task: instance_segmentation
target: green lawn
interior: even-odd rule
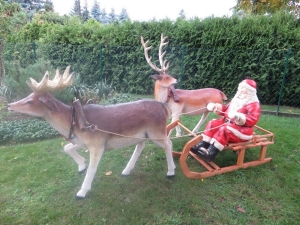
[[[269,146],[267,156],[274,158],[271,163],[252,168],[244,169],[202,180],[195,180],[186,178],[181,171],[176,157],[175,162],[177,166],[175,179],[166,179],[167,165],[163,151],[149,142],[129,177],[122,177],[121,173],[128,161],[133,151],[134,147],[105,152],[101,161],[90,192],[84,200],[76,200],[75,196],[83,181],[84,175],[77,174],[77,167],[74,161],[62,151],[62,144],[66,142],[62,139],[57,139],[25,144],[0,147],[0,224],[61,224],[94,224],[120,225],[145,224],[177,225],[196,224],[299,224],[300,218],[299,208],[300,202],[300,140],[300,120],[296,118],[287,118],[262,115],[258,125],[275,133],[275,144]],[[218,155],[216,160],[222,160],[226,162],[234,161],[235,157],[229,150]],[[174,150],[181,150],[189,137],[177,139],[172,139]],[[199,117],[182,117],[182,123],[191,129]],[[246,158],[256,157],[258,149],[247,150]],[[201,166],[191,158],[188,163],[194,167]],[[82,150],[81,154],[87,158],[89,153]],[[111,175],[106,175],[108,171],[112,171]]]

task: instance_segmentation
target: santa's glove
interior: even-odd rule
[[[235,123],[238,125],[244,125],[246,120],[246,118],[245,114],[237,112],[238,111],[230,111],[228,114],[228,118],[231,119],[235,119]]]
[[[222,107],[222,105],[218,103],[208,103],[207,108],[208,111],[212,111],[216,113],[218,112],[216,111],[221,111]]]

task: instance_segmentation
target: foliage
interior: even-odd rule
[[[10,90],[14,90],[10,92],[11,96],[7,96],[5,97],[10,97],[9,99],[10,101],[26,97],[28,95],[31,93],[31,89],[27,86],[26,81],[31,77],[37,81],[41,80],[42,76],[45,74],[46,70],[52,69],[50,63],[44,62],[39,62],[35,64],[29,65],[28,67],[24,68],[20,67],[20,65],[16,62],[9,62],[7,66],[6,75],[3,82],[6,87]]]
[[[149,53],[155,64],[159,65],[157,54],[161,33],[169,37],[169,45],[164,49],[167,53],[165,57],[171,64],[168,73],[179,80],[179,88],[188,89],[193,89],[205,87],[213,87],[223,90],[229,98],[235,93],[236,87],[240,80],[248,76],[257,80],[259,97],[264,104],[277,104],[289,49],[291,49],[288,66],[288,75],[285,83],[283,104],[291,106],[299,106],[296,96],[300,94],[298,74],[300,70],[299,57],[300,42],[296,41],[300,38],[299,20],[289,13],[279,12],[268,16],[251,16],[240,18],[235,16],[230,18],[216,18],[212,17],[201,20],[197,18],[189,20],[179,18],[175,21],[168,20],[141,22],[127,20],[122,23],[103,25],[91,19],[84,23],[78,18],[71,18],[63,24],[43,23],[34,22],[27,24],[21,31],[10,36],[5,44],[5,61],[19,60],[22,67],[33,62],[34,50],[32,42],[36,43],[36,53],[37,57],[50,61],[54,68],[64,68],[68,65],[72,65],[72,69],[81,75],[82,82],[90,86],[101,80],[105,80],[115,88],[117,92],[140,94],[153,94],[153,80],[149,77],[155,73],[146,63],[140,41],[140,35],[149,41],[153,48]]]
[[[18,120],[14,120],[2,121],[0,123],[0,142],[3,144],[8,144],[32,142],[35,141],[49,139],[60,136],[59,135],[59,133],[50,126],[46,121],[39,119],[22,119]]]
[[[15,3],[9,4],[2,0],[0,0],[0,18],[1,16],[0,25],[0,40],[5,39],[8,34],[10,33],[11,25],[11,20],[16,13],[20,11],[20,7],[19,5]],[[1,51],[0,54],[2,54]]]
[[[83,105],[93,103],[99,103],[100,101],[104,101],[110,98],[114,95],[114,90],[113,86],[109,84],[108,85],[106,81],[102,81],[95,83],[96,84],[90,86],[81,81],[80,76],[75,76],[75,77],[72,84],[68,89],[70,93],[74,95],[76,99],[79,99]]]
[[[69,19],[69,17],[65,15],[64,16],[60,16],[58,13],[52,12],[39,12],[35,14],[34,15],[32,19],[32,23],[35,24],[42,24],[44,25],[48,23],[53,24],[66,24]]]
[[[133,95],[121,93],[116,93],[115,95],[105,101],[101,102],[101,104],[108,105],[112,105],[116,104],[129,102],[134,101],[139,99],[138,97],[134,97]]]
[[[88,9],[87,0],[85,0],[85,2],[82,13],[81,17],[83,21],[84,22],[90,19],[90,14]]]
[[[126,9],[122,9],[122,10],[119,16],[119,20],[121,23],[126,20],[129,19],[128,13]]]
[[[235,12],[239,12],[241,10],[244,12],[252,14],[261,14],[263,15],[267,13],[273,14],[278,11],[282,10],[284,11],[291,12],[297,16],[299,16],[299,0],[237,0],[237,4],[234,8]]]
[[[97,0],[94,0],[93,7],[92,5],[91,11],[91,15],[96,21],[100,21],[101,13],[100,6]]]
[[[30,65],[23,69],[17,62],[10,62],[7,66],[6,75],[4,78],[3,82],[6,89],[5,95],[10,101],[23,98],[29,95],[33,91],[27,86],[26,82],[30,77],[34,79],[38,82],[42,79],[46,71],[49,71],[50,79],[54,78],[55,71],[49,62],[42,61],[38,61],[37,63]],[[62,101],[69,104],[72,100],[73,96],[67,89],[62,91],[54,92],[54,96],[58,98]]]
[[[268,146],[267,157],[273,157],[273,162],[259,166],[228,173],[205,179],[190,179],[184,176],[181,170],[178,158],[173,158],[177,167],[175,179],[164,178],[167,170],[165,155],[161,148],[147,142],[144,150],[140,156],[135,168],[130,176],[120,176],[133,151],[134,146],[117,150],[104,152],[95,177],[92,187],[85,200],[79,201],[74,197],[84,179],[83,175],[78,175],[76,163],[62,151],[62,144],[67,144],[62,138],[20,145],[2,146],[0,157],[0,198],[1,202],[0,221],[4,224],[58,224],[62,225],[71,224],[77,225],[82,224],[130,224],[134,225],[147,224],[167,225],[224,224],[298,224],[300,220],[299,209],[300,200],[299,196],[299,172],[300,168],[299,159],[299,119],[269,116],[262,116],[259,125],[275,133],[275,144]],[[220,153],[216,159],[231,163],[237,157],[229,151]],[[172,139],[174,150],[180,151],[190,138],[186,137],[178,139]],[[198,117],[184,117],[182,123],[188,127],[193,127],[197,121]],[[247,149],[245,159],[257,159],[258,149]],[[188,158],[188,165],[198,170],[203,169],[195,159]],[[81,149],[79,153],[88,159],[89,153]],[[238,206],[246,212],[237,211]],[[106,175],[107,171],[112,171],[111,175]]]
[[[31,16],[35,13],[41,10],[48,11],[54,11],[53,8],[53,4],[51,0],[14,0],[7,0],[5,1],[11,4],[12,3],[17,3],[22,7],[23,11],[27,12],[27,13],[31,14]]]
[[[12,99],[12,93],[11,89],[10,91],[8,87],[3,84],[1,84],[0,87],[0,97],[4,97],[8,99]]]
[[[109,23],[114,23],[115,22],[117,17],[115,13],[115,9],[114,11],[113,7],[107,17],[108,24]]]
[[[74,0],[74,5],[69,14],[69,15],[73,16],[77,16],[81,17],[82,12],[81,5],[81,1],[79,0]]]
[[[126,10],[127,9],[122,9],[122,10],[119,16],[116,14],[114,9],[112,8],[110,13],[108,15],[106,12],[105,8],[102,9],[100,6],[99,2],[96,0],[94,0],[93,5],[91,11],[91,15],[94,19],[102,24],[111,24],[117,21],[121,23],[122,22],[128,19],[128,14]]]

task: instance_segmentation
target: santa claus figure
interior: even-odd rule
[[[258,98],[256,94],[256,82],[251,79],[245,79],[239,84],[237,93],[231,101],[226,105],[222,105],[218,103],[210,103],[207,105],[207,109],[221,116],[220,118],[209,121],[204,132],[202,133],[203,139],[201,142],[191,148],[192,152],[209,161],[213,161],[218,153],[218,152],[223,150],[224,147],[228,142],[233,143],[247,141],[252,139],[253,130],[254,125],[258,122],[260,115],[260,106]]]

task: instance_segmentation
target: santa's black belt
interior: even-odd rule
[[[226,118],[224,118],[224,120],[226,123],[235,124],[235,122],[233,122],[233,121]],[[241,125],[239,126],[246,127],[250,128],[252,126],[243,125]]]

